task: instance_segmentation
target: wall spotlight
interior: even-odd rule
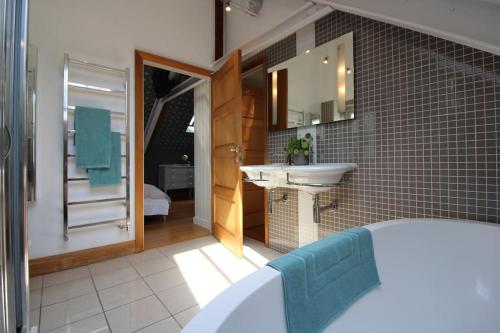
[[[328,64],[328,57],[325,57],[323,61],[324,64]]]
[[[230,1],[228,1],[225,6],[225,10],[226,12],[230,12],[232,8],[231,9],[231,5]]]

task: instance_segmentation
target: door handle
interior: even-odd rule
[[[240,153],[244,151],[244,147],[238,147],[232,146],[234,147],[227,148],[226,151],[231,152]]]

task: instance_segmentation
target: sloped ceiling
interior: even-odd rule
[[[159,119],[151,140],[148,150],[155,151],[191,151],[193,143],[193,133],[186,133],[186,129],[193,116],[194,108],[193,89],[169,102],[164,105]],[[156,98],[160,98],[168,94],[175,86],[189,78],[188,76],[149,66],[145,66],[144,71],[144,125],[146,125]]]
[[[164,150],[173,151],[187,151],[193,149],[193,133],[186,133],[186,129],[193,116],[194,108],[194,94],[193,90],[189,90],[189,91],[166,103],[163,108],[160,118],[153,134],[151,142],[148,148],[154,151]]]
[[[186,133],[186,129],[193,116],[194,108],[194,91],[191,90],[165,104],[150,142],[145,153],[144,174],[146,183],[151,184],[158,185],[158,166],[161,164],[172,164],[185,163],[182,159],[182,155],[188,155],[191,163],[194,161],[194,135],[191,133]]]
[[[380,0],[376,1],[368,0],[317,0],[317,3],[328,4],[337,9],[368,17],[404,27],[439,37],[470,46],[496,54],[500,54],[500,5],[500,1],[496,0]]]
[[[171,92],[173,88],[190,78],[190,76],[185,75],[154,67],[145,65],[144,68],[144,127],[145,129],[156,98],[160,99]]]

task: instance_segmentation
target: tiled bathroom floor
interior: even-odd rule
[[[115,333],[136,332],[160,332],[164,333],[179,332],[197,312],[222,291],[244,277],[265,265],[267,261],[280,255],[280,253],[264,247],[262,243],[249,239],[245,240],[244,255],[242,259],[235,258],[225,247],[210,236],[143,252],[86,266],[32,278],[30,284],[31,326],[39,326],[39,332],[103,333],[111,331]]]

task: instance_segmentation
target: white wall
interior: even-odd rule
[[[134,81],[134,48],[208,68],[213,58],[213,2],[194,0],[55,0],[38,0],[30,2],[29,42],[38,46],[37,155],[37,201],[29,207],[30,258],[36,258],[134,239],[134,229],[129,233],[121,231],[116,227],[104,227],[73,232],[67,242],[63,240],[62,193],[63,139],[62,100],[63,56],[65,52],[74,57],[113,67],[130,68],[131,72],[130,102],[131,108],[131,148],[134,143],[133,131]],[[132,164],[132,185],[134,171]],[[135,206],[132,199],[132,212]]]
[[[279,24],[289,15],[307,3],[303,0],[264,0],[262,8],[257,17],[253,17],[238,9],[234,9],[230,12],[225,14],[225,51],[229,52],[237,48],[244,43],[266,32]]]
[[[211,93],[211,85],[209,80],[194,88],[194,103],[195,131],[194,140],[195,178],[195,212],[194,223],[211,230],[211,125],[211,103],[210,99]]]
[[[317,3],[331,4],[333,8],[397,25],[453,41],[500,55],[500,34],[496,33],[500,30],[500,1],[496,0],[381,0],[377,1],[367,0],[316,0]],[[266,36],[261,36],[282,22],[284,18],[310,1],[286,0],[265,0],[264,5],[258,17],[253,17],[236,10],[226,15],[226,52],[242,46],[250,40],[254,40],[254,46],[266,45]],[[246,50],[247,53],[253,53],[259,50]]]
[[[500,55],[500,36],[498,32],[500,28],[500,3],[495,0],[381,0],[377,1],[367,0],[329,0],[336,8],[405,27],[481,49]]]

